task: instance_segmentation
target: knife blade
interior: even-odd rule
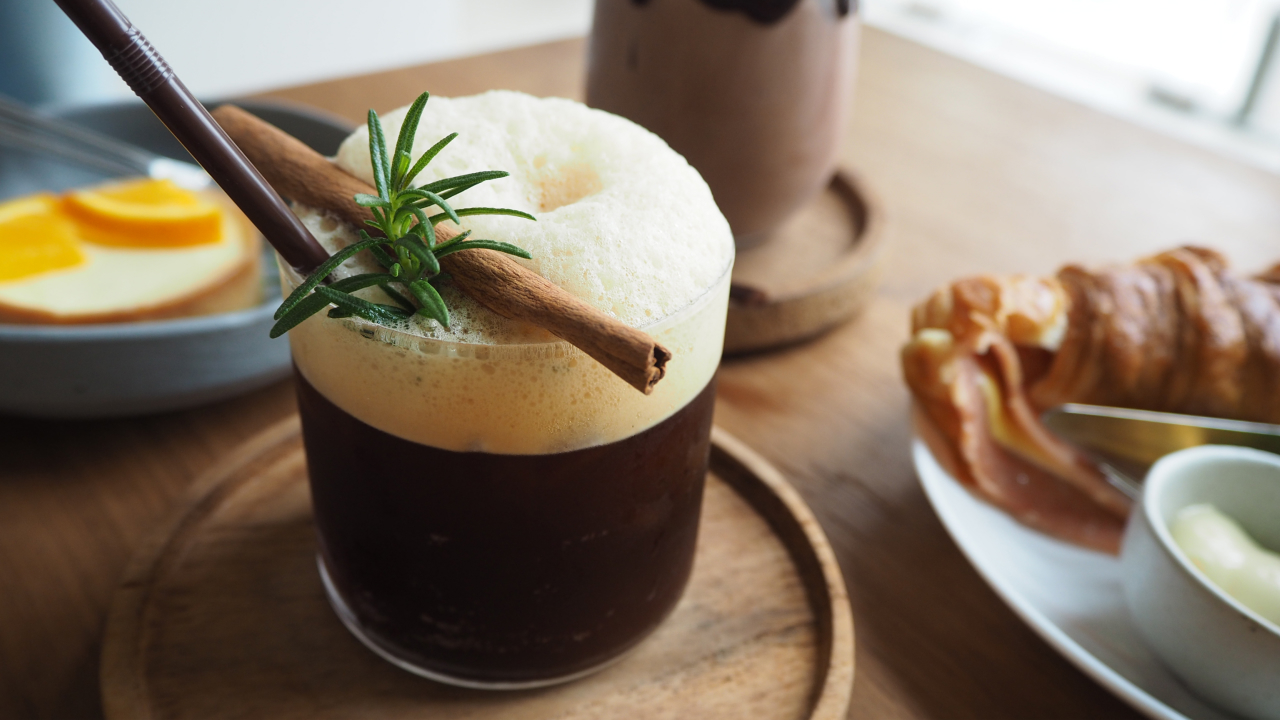
[[[1087,452],[1118,458],[1140,465],[1149,465],[1165,455],[1189,447],[1208,444],[1244,446],[1280,454],[1280,425],[1123,408],[1078,404],[1066,404],[1047,410],[1041,420],[1049,430]]]

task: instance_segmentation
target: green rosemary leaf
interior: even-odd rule
[[[455,252],[476,249],[486,249],[498,251],[526,259],[532,259],[531,255],[525,250],[513,244],[500,241],[479,239],[451,245],[447,247],[437,248],[436,257],[444,257]]]
[[[507,177],[509,172],[492,170],[471,173],[442,179],[420,187],[419,190],[437,193],[464,185],[471,187],[485,181]]]
[[[421,209],[434,205],[438,207],[452,220],[456,223],[460,224],[459,216],[446,200],[439,195],[430,191],[420,190],[424,197],[425,204],[414,203],[414,206]]]
[[[535,217],[527,213],[513,209],[480,207],[457,209],[456,214],[461,217],[465,216],[486,215],[504,215],[513,216],[536,221]],[[438,223],[447,216],[443,213],[432,215],[429,219],[432,224]]]
[[[293,305],[278,321],[271,329],[269,334],[270,338],[277,338],[290,330],[312,315],[322,310],[330,304],[330,300],[323,294],[313,292]],[[379,273],[369,273],[345,278],[335,282],[329,287],[336,291],[348,293],[376,285],[388,291],[384,284],[392,279],[390,275]],[[388,294],[398,301],[408,302],[402,296],[392,290]],[[413,312],[412,305],[407,305],[408,312]]]
[[[309,276],[285,299],[277,310],[274,316],[277,320],[281,318],[314,289],[340,265],[355,254],[382,241],[373,239],[361,229],[360,234],[361,240],[343,249],[332,255]]]
[[[403,181],[404,186],[408,186],[438,153],[454,139],[458,137],[458,133],[455,132],[440,140],[423,154],[414,165],[412,169],[408,172]]]
[[[389,283],[384,283],[379,285],[380,289],[390,297],[407,312],[411,314],[417,310],[412,303],[402,294],[391,287]]]
[[[405,224],[406,219],[413,217],[412,211],[413,207],[412,203],[406,203],[399,206],[396,210],[391,221],[397,225],[401,225]]]
[[[407,235],[398,242],[405,248],[420,262],[427,275],[436,275],[440,270],[437,254],[432,251],[421,238],[414,235]]]
[[[385,139],[380,121],[375,111],[371,108],[368,113],[367,120],[369,139],[369,148],[376,191],[382,199],[390,201],[390,196],[388,158]]]
[[[453,212],[453,208],[446,203],[444,195],[437,194],[431,191],[422,189],[413,189],[402,192],[401,197],[414,198],[411,206],[421,209],[438,206],[445,211],[446,215],[452,218],[456,216],[448,214]]]
[[[447,307],[436,289],[427,280],[423,279],[409,284],[410,290],[422,306],[417,312],[438,322],[447,329],[450,320]]]
[[[487,177],[482,177],[480,178],[473,178],[447,190],[439,191],[439,196],[447,200],[486,181],[497,178]]]
[[[488,240],[469,240],[470,230],[440,243],[434,225],[447,219],[460,224],[460,218],[469,215],[507,215],[533,220],[533,215],[512,209],[480,207],[455,210],[447,200],[479,184],[508,176],[508,172],[496,170],[469,173],[438,180],[413,189],[411,183],[459,133],[446,135],[413,162],[413,144],[429,94],[422,93],[409,108],[401,125],[394,148],[391,152],[378,114],[370,109],[367,120],[371,164],[377,196],[364,193],[353,196],[357,204],[370,210],[372,218],[363,223],[379,231],[377,239],[361,228],[358,242],[332,255],[291,293],[276,312],[271,337],[279,337],[312,315],[332,305],[327,315],[334,318],[358,316],[387,326],[418,313],[449,326],[449,311],[433,284],[450,276],[441,272],[439,258],[466,249],[490,249],[529,259],[529,253],[510,243]],[[366,248],[387,272],[365,273],[324,284],[339,265]],[[377,285],[396,305],[373,303],[350,293]],[[393,284],[409,288],[409,297],[394,288]],[[438,207],[438,214],[427,216],[427,208]]]
[[[390,207],[390,203],[386,200],[374,195],[359,193],[354,196],[355,202],[362,207]]]
[[[393,281],[393,277],[386,273],[366,273],[341,279],[327,286],[335,290],[346,293],[351,293],[359,290]]]
[[[440,196],[446,200],[451,198],[484,182],[484,180],[476,180],[440,193]]]
[[[372,322],[381,323],[393,323],[408,317],[408,313],[397,307],[373,303],[363,299],[325,286],[316,287],[315,293],[324,297],[331,303],[342,309]]]
[[[406,220],[411,218],[415,219],[424,224],[428,224],[428,218],[417,205],[416,203],[407,203],[397,209],[395,216],[395,222],[402,224],[407,224]],[[412,231],[412,225],[406,228],[406,232]]]
[[[423,227],[423,234],[428,243],[428,246],[434,250],[438,243],[438,238],[435,229],[434,224],[427,222]]]
[[[405,201],[419,201],[423,200],[427,197],[422,190],[417,188],[410,188],[401,191],[398,195],[398,199]]]
[[[377,244],[369,248],[371,253],[380,265],[389,270],[396,264],[397,260],[388,253],[382,244]]]
[[[394,217],[390,221],[387,236],[395,238],[407,234],[412,226],[412,214],[402,207],[397,210]]]
[[[467,215],[489,214],[504,215],[518,217],[536,222],[536,217],[529,213],[510,208],[486,208],[467,208]]]
[[[419,222],[414,226],[413,231],[426,242],[428,248],[434,248],[436,244],[436,236],[434,228],[434,224],[430,222],[423,211],[417,208],[411,208],[412,214]]]
[[[438,244],[433,249],[438,255],[439,251],[464,241],[472,234],[473,230],[466,230],[466,231],[458,235],[443,243]]]
[[[278,317],[276,322],[269,332],[269,337],[273,339],[280,337],[307,318],[323,309],[329,305],[329,301],[322,296],[312,293],[293,305],[287,312]]]
[[[417,97],[406,113],[399,132],[395,149],[396,161],[396,171],[392,183],[395,191],[399,191],[407,185],[406,174],[410,166],[412,147],[421,116],[429,97],[429,93],[425,92]],[[402,162],[403,157],[403,168],[400,167]]]
[[[402,182],[402,178],[409,168],[412,162],[411,156],[406,152],[398,152],[395,158],[392,179],[393,184],[398,187]]]

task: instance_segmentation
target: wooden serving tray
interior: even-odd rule
[[[806,718],[834,720],[845,717],[853,684],[854,638],[851,612],[840,571],[822,531],[796,492],[771,465],[716,427],[694,572],[684,597],[660,629],[618,663],[593,676],[563,686],[529,691],[478,691],[445,686],[409,674],[376,657],[349,634],[328,605],[316,568],[314,535],[299,426],[296,417],[271,428],[242,447],[196,484],[190,505],[137,552],[113,601],[104,640],[101,675],[105,713],[110,719],[195,718],[529,718]]]
[[[839,169],[823,192],[797,212],[760,244],[738,251],[734,266],[726,330],[725,353],[735,353],[766,349],[807,339],[854,317],[862,309],[878,285],[887,243],[887,231],[883,208],[863,182],[849,171]]]

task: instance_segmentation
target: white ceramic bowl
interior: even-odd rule
[[[270,340],[267,335],[280,300],[274,258],[263,258],[265,301],[255,308],[214,315],[158,321],[69,326],[0,325],[0,412],[43,417],[111,417],[168,411],[216,401],[266,385],[288,375],[290,367],[289,346],[284,339]],[[146,107],[137,101],[63,111],[59,116],[166,156],[191,160],[182,147]],[[101,181],[104,175],[38,154],[5,148],[0,153],[0,199],[41,190],[58,190]],[[345,123],[308,109],[253,101],[237,101],[241,106],[275,124],[324,154],[333,154],[349,130]]]
[[[1273,550],[1280,547],[1280,456],[1243,447],[1201,446],[1170,454],[1155,464],[1146,478],[1142,500],[1131,516],[1124,536],[1121,557],[1125,598],[1140,633],[1165,664],[1201,697],[1219,706],[1251,718],[1280,720],[1280,630],[1212,584],[1187,558],[1173,540],[1168,525],[1179,510],[1191,504],[1210,503],[1239,523],[1258,543]]]

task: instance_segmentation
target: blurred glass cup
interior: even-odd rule
[[[659,135],[701,173],[730,224],[740,249],[756,244],[827,185],[834,171],[851,104],[859,31],[856,9],[845,0],[596,0],[588,63],[587,104],[631,119]]]

